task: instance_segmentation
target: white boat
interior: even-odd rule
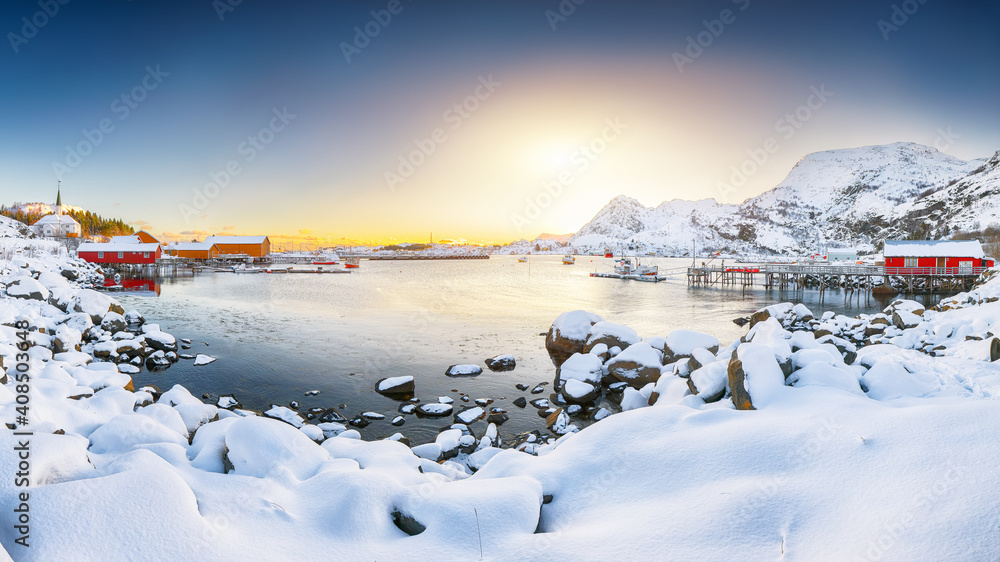
[[[261,268],[252,267],[248,267],[244,264],[239,264],[241,265],[231,267],[234,273],[243,273],[247,274],[252,273],[261,273],[265,270]]]
[[[326,254],[320,255],[314,257],[312,261],[312,265],[337,265],[340,261],[340,257],[335,254],[330,255]]]
[[[527,262],[528,260],[527,256],[522,256],[518,258],[518,262]]]
[[[614,270],[616,274],[623,275],[654,276],[658,274],[658,266],[642,265],[638,259],[624,258],[617,260]]]
[[[571,255],[564,255],[562,259],[562,263],[565,265],[571,265],[575,264],[575,257]]]

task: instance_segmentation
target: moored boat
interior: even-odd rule
[[[569,254],[563,256],[562,260],[562,264],[567,265],[571,265],[575,264],[575,257]]]
[[[360,259],[356,257],[353,257],[344,259],[344,268],[359,268],[359,263]]]
[[[638,259],[626,258],[623,257],[617,261],[614,270],[616,274],[623,275],[656,276],[658,273],[658,266],[642,265]]]

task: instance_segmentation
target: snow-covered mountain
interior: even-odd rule
[[[737,205],[725,205],[709,199],[699,201],[669,200],[652,209],[627,196],[616,197],[570,240],[575,247],[597,251],[605,247],[687,254],[695,240],[699,249],[744,253],[811,253],[827,246],[870,246],[886,238],[908,234],[925,221],[927,236],[940,237],[957,227],[969,230],[978,219],[983,227],[1000,214],[1000,202],[980,203],[981,208],[972,212],[972,200],[1000,191],[998,155],[988,160],[963,161],[926,146],[909,142],[811,153],[798,162],[779,186]],[[988,206],[990,215],[980,212]]]

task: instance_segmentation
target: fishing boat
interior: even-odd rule
[[[248,274],[255,273],[262,273],[264,270],[261,268],[252,267],[248,267],[244,264],[240,264],[232,267],[232,272],[235,273]]]
[[[340,257],[336,254],[322,254],[316,253],[311,261],[312,265],[337,265],[340,261]]]
[[[360,258],[355,257],[351,257],[344,260],[344,268],[359,268],[359,264]]]
[[[571,265],[575,264],[575,257],[569,254],[563,256],[562,260],[562,264],[567,265]]]
[[[522,256],[518,258],[518,262],[519,262],[523,263],[528,261],[528,260],[527,256]]]
[[[614,269],[615,273],[621,275],[656,276],[658,273],[658,266],[642,265],[638,258],[633,259],[623,257],[617,261]]]
[[[614,256],[613,252],[610,248],[606,248],[604,252],[604,257],[607,258],[613,258]]]

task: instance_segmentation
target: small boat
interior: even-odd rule
[[[356,257],[353,257],[344,259],[344,268],[359,268],[359,263],[360,259]]]
[[[311,261],[312,265],[338,265],[340,258],[335,254],[333,255],[327,255],[317,256]]]
[[[637,257],[633,263],[632,258],[623,258],[619,259],[614,269],[615,273],[621,275],[656,276],[658,273],[658,266],[641,265]]]
[[[240,264],[240,265],[232,267],[232,273],[243,273],[247,274],[254,273],[261,273],[264,271],[262,268],[248,267],[244,264]]]
[[[571,255],[564,255],[562,259],[562,264],[567,265],[571,265],[575,264],[575,257]]]
[[[518,258],[518,262],[519,262],[523,263],[528,261],[528,260],[527,256],[522,256]]]
[[[607,258],[613,258],[614,256],[613,252],[610,248],[606,248],[604,253],[604,257]]]

